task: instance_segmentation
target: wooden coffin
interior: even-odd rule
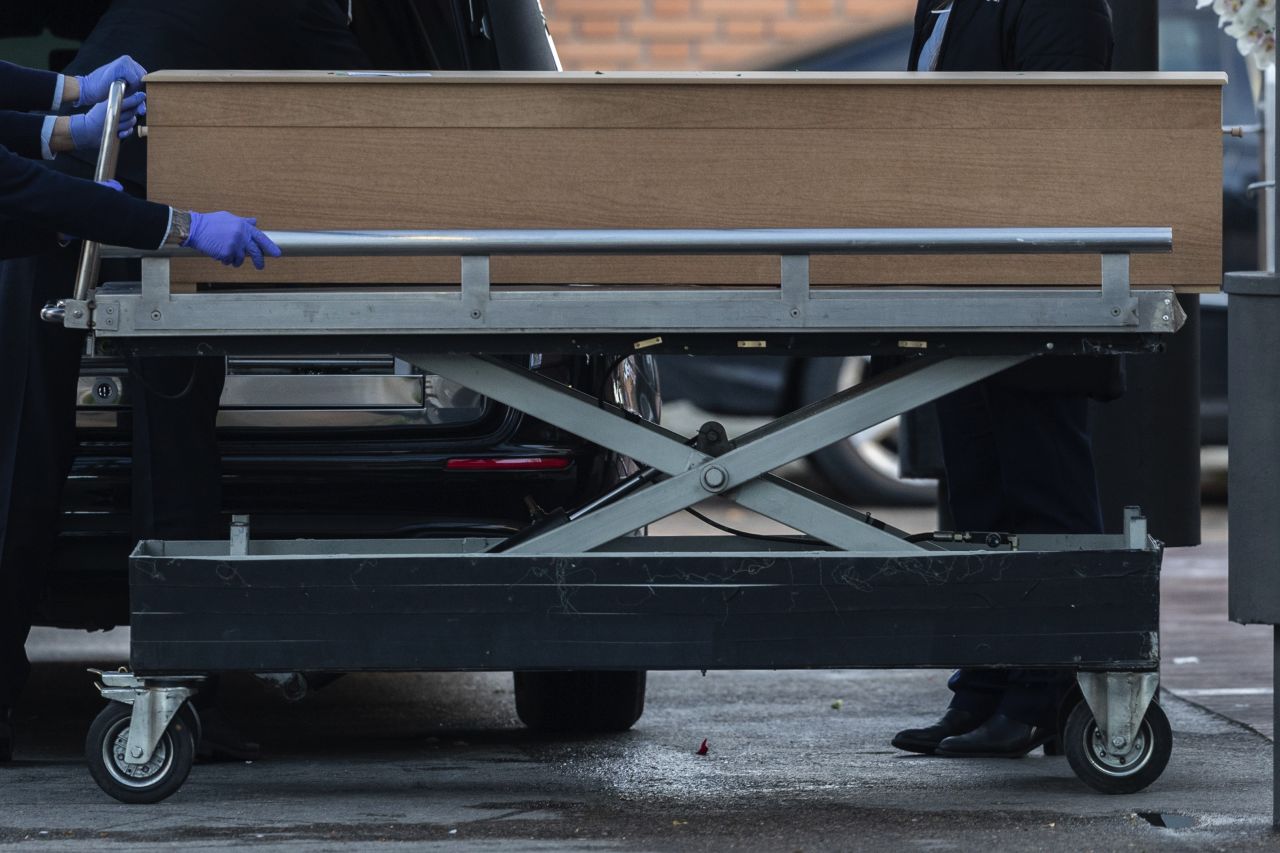
[[[256,217],[268,229],[428,228],[1006,227],[1172,226],[1175,253],[1133,258],[1134,284],[1216,291],[1221,281],[1221,74],[918,74],[703,73],[699,74],[449,73],[392,76],[335,72],[174,72],[149,76],[149,196],[198,210],[225,209]],[[1095,257],[817,257],[812,276],[817,285],[1097,285],[1100,267]],[[495,284],[773,284],[779,280],[776,258],[644,258],[495,258]],[[298,259],[273,263],[265,274],[194,259],[175,264],[176,282],[456,283],[460,272],[454,259]]]

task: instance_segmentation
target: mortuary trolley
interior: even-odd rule
[[[906,532],[772,475],[780,466],[1032,358],[1158,352],[1184,321],[1173,286],[1131,286],[1131,257],[1173,252],[1172,227],[698,228],[299,229],[268,232],[290,259],[462,259],[455,284],[188,289],[174,283],[186,250],[143,253],[88,245],[73,297],[45,309],[44,319],[87,332],[94,351],[115,354],[330,354],[386,352],[634,460],[638,473],[590,505],[551,514],[511,538],[262,541],[252,537],[250,518],[236,516],[227,541],[142,541],[131,556],[131,671],[99,673],[99,689],[110,702],[91,729],[86,751],[93,776],[108,793],[125,802],[157,802],[179,790],[192,764],[199,723],[188,702],[209,674],[232,672],[665,670],[924,667],[1070,667],[1080,686],[1062,713],[1059,742],[1077,776],[1100,792],[1135,793],[1159,778],[1171,754],[1170,726],[1158,704],[1160,543],[1150,537],[1140,509],[1129,509],[1120,535],[1058,536],[1002,531]],[[534,362],[511,353],[763,353],[818,355],[890,354],[902,363],[880,376],[737,437],[712,422],[688,437],[540,375]],[[863,257],[1092,257],[1094,281],[1074,286],[817,286],[810,260]],[[582,256],[630,261],[656,257],[770,258],[778,273],[772,286],[526,286],[495,283],[490,259],[518,257],[535,264]],[[649,524],[717,495],[798,531],[771,541],[736,536],[668,537],[642,535]],[[98,254],[141,258],[141,280],[93,287]],[[99,177],[112,173],[113,145],[104,145]]]

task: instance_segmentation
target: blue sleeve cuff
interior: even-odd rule
[[[40,144],[40,148],[42,156],[45,160],[53,160],[56,156],[50,147],[52,135],[57,117],[53,116],[49,116],[44,119],[42,124]]]
[[[57,111],[61,108],[66,78],[65,75],[59,74],[56,81],[51,108],[53,111]]]

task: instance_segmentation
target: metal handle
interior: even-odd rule
[[[117,80],[110,85],[106,115],[94,177],[95,182],[103,182],[114,178],[117,166],[119,146],[118,126],[126,87],[123,80]],[[82,245],[73,298],[79,302],[88,299],[89,291],[97,280],[100,267],[100,245],[96,242],[85,240]]]
[[[40,319],[47,323],[62,325],[66,314],[66,309],[65,300],[60,300],[56,302],[50,303],[43,307],[40,312]]]
[[[276,231],[266,232],[288,257],[339,257],[539,255],[822,254],[1071,254],[1166,253],[1172,251],[1173,233],[1171,228],[857,228],[853,229],[569,229]],[[194,250],[168,246],[154,252],[107,246],[106,257],[185,257],[198,255]]]

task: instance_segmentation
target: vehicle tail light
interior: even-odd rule
[[[458,458],[447,460],[446,470],[469,471],[516,471],[561,470],[568,468],[571,463],[571,458],[558,456],[554,457],[505,457],[483,458]]]

